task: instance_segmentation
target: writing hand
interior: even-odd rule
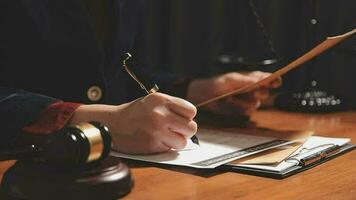
[[[192,104],[185,100],[160,93],[153,93],[128,103],[117,106],[103,105],[84,105],[79,107],[72,119],[70,123],[75,123],[79,121],[97,121],[102,123],[109,128],[113,141],[113,148],[118,151],[131,154],[148,154],[164,152],[172,148],[176,149],[180,149],[184,148],[187,142],[197,131],[197,124],[193,119],[196,114],[196,108]]]

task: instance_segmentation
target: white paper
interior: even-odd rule
[[[304,143],[302,147],[292,154],[289,158],[298,158],[296,159],[287,159],[277,165],[253,165],[245,164],[247,165],[241,164],[233,164],[233,166],[245,167],[249,168],[260,169],[271,171],[280,172],[289,168],[295,166],[299,164],[298,159],[307,157],[308,156],[317,152],[319,152],[328,148],[333,145],[337,145],[341,146],[346,144],[352,141],[348,138],[332,138],[317,136],[312,136]]]
[[[184,150],[172,150],[166,153],[151,155],[130,155],[117,152],[112,152],[112,155],[124,158],[166,164],[188,166],[198,168],[213,168],[240,158],[273,148],[285,145],[292,143],[292,141],[282,141],[275,138],[249,135],[245,134],[241,134],[234,132],[221,131],[208,129],[199,129],[197,135],[199,139],[200,147],[190,142]],[[246,150],[246,148],[257,146],[255,145],[261,145],[257,148],[250,149],[251,151],[246,152],[240,150]],[[263,145],[269,142],[275,143],[273,146]]]

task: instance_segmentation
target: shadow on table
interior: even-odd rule
[[[141,168],[154,167],[173,171],[197,176],[207,178],[211,177],[225,173],[224,171],[215,169],[201,169],[189,167],[184,166],[170,165],[155,163],[146,162],[127,159],[121,158],[124,163],[128,165],[130,169]]]

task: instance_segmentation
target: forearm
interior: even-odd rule
[[[117,110],[121,108],[123,106],[116,106],[100,104],[94,104],[92,105],[82,105],[80,106],[76,109],[68,123],[68,125],[74,125],[83,122],[90,122],[92,121],[99,122],[106,126],[110,126],[110,122],[111,120],[114,116]],[[117,118],[117,116],[114,117]]]

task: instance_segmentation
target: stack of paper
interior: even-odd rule
[[[119,157],[164,164],[188,166],[198,168],[213,168],[228,163],[237,159],[253,155],[270,149],[302,142],[313,133],[311,132],[274,132],[281,137],[273,137],[265,131],[261,131],[260,134],[256,134],[242,133],[234,131],[225,131],[213,129],[200,129],[197,134],[199,138],[200,142],[199,146],[193,143],[189,143],[185,149],[181,150],[172,150],[166,153],[151,155],[130,155],[117,152],[111,154]],[[283,159],[289,156],[293,152],[291,152],[286,155],[282,155]],[[281,159],[281,155],[275,155],[274,158]]]

